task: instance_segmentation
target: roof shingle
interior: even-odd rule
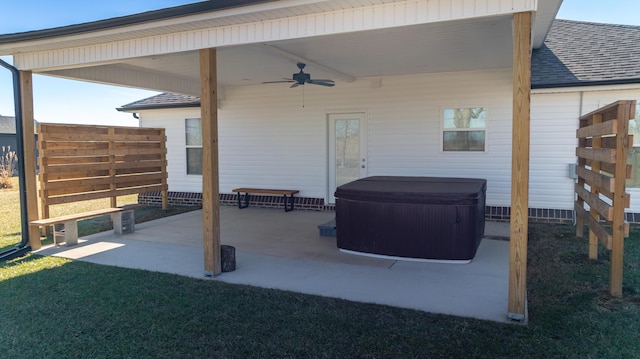
[[[565,20],[555,20],[542,47],[533,51],[532,56],[532,88],[580,86],[607,84],[640,83],[640,26],[619,25]]]

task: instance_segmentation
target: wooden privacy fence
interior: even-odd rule
[[[627,150],[633,146],[633,138],[628,134],[629,120],[634,118],[636,101],[618,101],[581,117],[577,132],[578,144],[576,151],[578,162],[576,170],[578,181],[575,187],[577,197],[575,207],[577,223],[576,236],[582,238],[585,223],[589,229],[589,258],[596,261],[598,257],[598,240],[610,251],[611,258],[610,279],[610,294],[615,297],[622,297],[623,259],[624,238],[629,236],[629,226],[624,220],[624,209],[630,207],[630,196],[626,193],[625,182],[631,175],[631,169],[627,162]]]
[[[49,218],[49,206],[58,204],[103,198],[111,198],[111,207],[117,207],[117,196],[121,196],[161,190],[163,210],[167,208],[166,138],[164,129],[103,126],[49,124],[39,124],[37,127],[40,164],[40,194],[42,218]]]

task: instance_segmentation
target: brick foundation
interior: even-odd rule
[[[573,223],[574,219],[574,210],[529,208],[529,221],[533,222],[552,223]],[[190,192],[168,192],[168,202],[170,206],[191,206],[202,207],[202,194]],[[319,198],[297,197],[294,196],[295,209],[300,210],[323,211],[335,211],[335,205],[331,204],[325,204],[323,199]],[[276,208],[283,209],[282,196],[256,195],[251,196],[250,206],[265,208]],[[496,206],[487,206],[485,212],[485,219],[495,221],[510,221],[510,207]],[[160,206],[162,202],[160,192],[151,192],[140,194],[138,198],[138,203],[155,206]],[[234,193],[220,193],[220,205],[237,206],[237,195]],[[630,223],[640,223],[640,213],[625,213],[625,220]]]

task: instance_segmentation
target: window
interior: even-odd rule
[[[476,151],[481,152],[485,151],[486,113],[485,108],[448,108],[443,110],[443,151]]]
[[[629,149],[628,152],[627,163],[632,166],[632,174],[631,178],[627,180],[626,185],[630,187],[640,187],[640,101],[637,101],[636,105],[636,109],[635,118],[629,121],[629,134],[633,136],[633,148]]]
[[[186,146],[186,162],[187,174],[194,175],[202,175],[202,127],[200,118],[189,118],[185,120]]]

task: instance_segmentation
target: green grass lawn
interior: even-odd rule
[[[616,300],[608,295],[609,260],[607,252],[601,248],[601,257],[596,263],[587,259],[587,242],[576,240],[573,226],[532,224],[530,228],[528,282],[529,325],[504,324],[294,293],[183,277],[167,274],[105,266],[31,254],[25,257],[0,264],[0,357],[13,358],[329,358],[640,358],[640,229],[634,227],[625,247],[624,297]]]

